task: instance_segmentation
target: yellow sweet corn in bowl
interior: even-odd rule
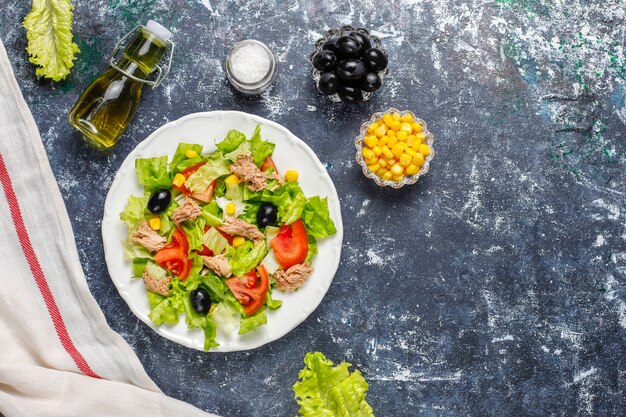
[[[414,184],[420,177],[428,172],[431,162],[435,155],[433,146],[434,136],[428,131],[426,123],[422,119],[416,118],[411,111],[401,111],[391,108],[386,111],[374,113],[370,119],[361,125],[359,136],[355,139],[356,153],[356,160],[361,166],[365,176],[372,179],[380,186],[389,186],[393,188],[400,188],[406,185]]]

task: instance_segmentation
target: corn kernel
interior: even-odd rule
[[[418,150],[419,152],[425,156],[430,155],[431,151],[429,146],[426,144],[420,144]]]
[[[159,230],[161,226],[161,222],[160,217],[156,216],[152,217],[151,217],[148,222],[149,226],[152,230]]]
[[[413,116],[409,113],[406,114],[400,117],[400,121],[403,122],[408,122],[412,123],[414,120]]]
[[[407,154],[404,154],[400,156],[398,163],[403,167],[407,167],[411,164],[412,160],[411,156]]]
[[[406,166],[405,173],[408,175],[413,175],[419,172],[419,167],[413,164],[410,164],[407,168]]]
[[[240,236],[233,238],[233,243],[232,243],[234,247],[239,247],[244,245],[245,243],[245,238]]]
[[[404,151],[410,147],[405,143],[407,142],[398,142],[397,145],[401,147],[400,148]]]
[[[391,128],[394,121],[394,120],[391,114],[384,114],[383,117],[383,122],[390,128]]]
[[[380,158],[377,163],[382,167],[387,167],[388,165],[386,161],[382,158]]]
[[[397,139],[401,141],[406,141],[408,137],[407,132],[406,132],[402,130],[400,131],[398,131],[396,135]]]
[[[379,177],[383,177],[388,171],[388,170],[384,168],[380,168],[376,173]]]
[[[385,146],[384,145],[382,149],[383,153],[383,156],[388,159],[392,159],[394,155],[393,154],[389,148],[390,147]]]
[[[412,159],[412,164],[416,165],[417,167],[421,167],[424,163],[424,157],[421,153],[417,153]]]
[[[285,174],[285,180],[289,182],[297,182],[299,174],[298,175],[298,171],[292,170],[287,170]],[[374,158],[375,156],[371,150],[370,151],[371,154]]]
[[[185,152],[185,156],[188,158],[193,158],[198,155],[197,152],[191,149],[189,149]]]
[[[394,164],[391,168],[390,171],[394,176],[401,175],[403,174],[404,170],[404,168],[398,164]]]
[[[392,112],[392,116],[393,120],[398,121],[399,121],[401,117],[399,113],[394,112],[393,114]]]
[[[364,139],[364,141],[365,145],[371,148],[372,148],[378,144],[378,139],[377,137],[372,135],[373,136],[366,136]]]
[[[386,131],[388,130],[386,125],[384,124],[379,125],[374,132],[376,136],[381,137],[384,135],[385,135]]]
[[[230,215],[234,215],[236,210],[236,204],[232,202],[229,202],[225,207],[226,214]]]
[[[368,126],[367,131],[367,132],[372,133],[374,132],[379,125],[378,121]]]
[[[387,146],[391,148],[398,142],[397,138],[394,136],[390,136],[392,137],[389,137],[387,142]]]
[[[389,171],[387,171],[387,172],[383,174],[382,178],[387,181],[389,181],[391,180],[393,176],[391,172]]]
[[[400,174],[402,175],[393,176],[392,179],[393,181],[398,182],[402,181],[404,179],[404,175]]]
[[[377,156],[381,155],[382,153],[382,148],[378,146],[374,146],[372,149],[372,152]]]
[[[365,159],[371,159],[375,157],[377,157],[376,156],[371,149],[367,148],[364,148],[362,151],[362,155],[363,155]]]
[[[413,144],[417,141],[417,137],[414,135],[408,135],[406,141],[406,142],[408,145],[409,146],[413,146]]]
[[[386,133],[387,136],[396,136],[397,133],[396,130],[393,129],[389,129]]]
[[[414,157],[419,153],[414,150],[410,148],[407,148],[405,151],[406,153],[412,157]]]
[[[378,146],[383,146],[387,145],[387,144],[389,137],[387,135],[383,135],[378,141]]]
[[[423,133],[418,133],[415,135],[417,140],[420,144],[425,142],[426,136],[426,134],[422,132]]]
[[[416,133],[421,133],[423,129],[422,128],[421,124],[417,123],[418,122],[413,122],[412,124],[411,122],[412,131]]]
[[[411,123],[407,122],[402,122],[401,125],[401,130],[407,132],[407,134],[412,132],[412,128]]]
[[[237,185],[240,183],[240,180],[238,176],[234,174],[231,175],[230,175],[225,179],[225,183],[232,186]]]
[[[377,172],[381,167],[378,163],[374,163],[374,164],[367,165],[369,170],[373,172]]]
[[[394,121],[393,128],[394,130],[399,131],[401,129],[402,123],[398,121]]]
[[[179,173],[177,174],[176,174],[173,180],[173,184],[177,186],[177,187],[181,187],[185,182],[186,181],[186,177],[183,175]]]
[[[391,151],[394,156],[399,158],[403,153],[404,153],[402,148],[399,143],[392,147]]]

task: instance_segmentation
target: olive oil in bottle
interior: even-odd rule
[[[68,116],[69,123],[83,134],[87,141],[101,148],[110,148],[116,143],[132,119],[139,103],[144,83],[155,85],[154,81],[147,81],[148,77],[158,68],[158,64],[162,60],[170,45],[171,32],[155,21],[150,20],[145,27],[140,27],[134,37],[124,49],[121,59],[116,64],[111,59],[111,66],[86,89],[72,108]],[[159,77],[164,76],[159,67]],[[161,83],[158,78],[156,84]]]

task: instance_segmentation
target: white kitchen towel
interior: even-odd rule
[[[71,225],[36,126],[17,84],[4,47],[0,41],[0,413],[6,417],[27,416],[156,417],[211,416],[197,408],[164,395],[146,373],[131,347],[107,325],[105,318],[88,289],[78,256]]]

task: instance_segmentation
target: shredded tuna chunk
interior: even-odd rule
[[[308,262],[303,262],[303,263],[295,265],[285,270],[279,270],[274,273],[274,277],[277,282],[277,288],[282,291],[290,290],[294,290],[302,286],[309,277],[313,270]]]
[[[226,255],[221,254],[219,255],[210,257],[208,256],[203,256],[203,262],[205,266],[213,271],[217,274],[223,277],[231,277],[231,270]]]
[[[243,155],[238,155],[237,160],[229,167],[230,171],[244,181],[250,190],[254,192],[259,191],[267,187],[267,178],[263,172],[258,168],[254,162],[253,158],[249,155],[241,154]]]
[[[178,224],[188,220],[193,220],[199,216],[203,212],[194,199],[186,198],[182,205],[175,209],[172,214],[172,218],[175,223]]]
[[[158,251],[164,247],[167,241],[164,237],[160,236],[157,232],[151,229],[145,220],[140,223],[140,224],[137,230],[133,234],[130,239],[131,242],[139,244],[148,250],[152,252]]]
[[[277,172],[273,172],[270,177],[270,179],[275,179],[280,185],[284,185],[285,181]]]
[[[161,279],[160,280],[151,275],[147,268],[143,270],[144,272],[142,277],[147,290],[156,293],[166,296],[169,294],[169,285],[171,281],[171,277],[166,276]]]
[[[229,218],[218,228],[225,233],[232,236],[241,236],[254,241],[256,243],[263,240],[264,236],[255,225],[239,219],[237,218]]]

